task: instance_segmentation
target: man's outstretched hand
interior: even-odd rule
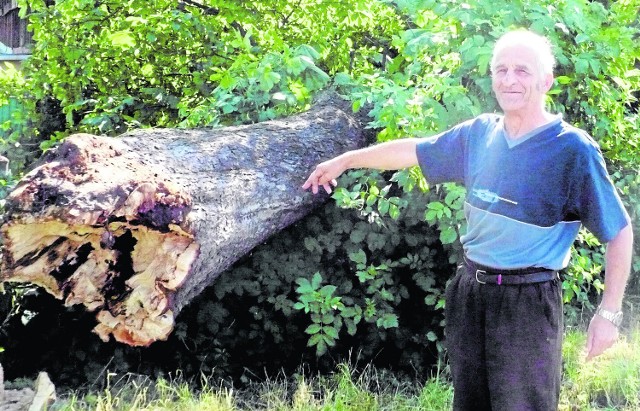
[[[301,188],[305,190],[310,188],[313,194],[317,194],[319,190],[319,187],[323,187],[328,194],[331,194],[333,187],[337,186],[337,179],[346,169],[339,158],[335,158],[319,164],[309,176]]]

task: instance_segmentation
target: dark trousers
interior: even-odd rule
[[[446,289],[446,321],[445,334],[454,388],[454,411],[556,411],[558,406],[561,379],[562,359],[561,352],[563,329],[563,317],[560,280],[531,284],[513,285],[480,284],[463,264]]]

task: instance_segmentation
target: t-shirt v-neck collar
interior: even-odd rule
[[[502,134],[509,148],[511,149],[521,144],[535,136],[540,133],[560,123],[562,119],[561,115],[557,115],[554,119],[532,130],[527,133],[516,139],[511,139],[507,136],[506,131],[504,127],[504,118],[501,118]]]

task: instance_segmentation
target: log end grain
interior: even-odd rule
[[[67,305],[82,304],[89,310],[97,312],[98,324],[94,330],[104,341],[113,336],[116,340],[132,345],[148,345],[154,341],[166,339],[173,327],[172,295],[189,274],[191,265],[198,256],[199,247],[190,231],[187,215],[191,207],[190,196],[156,170],[137,167],[137,158],[115,139],[86,135],[76,135],[71,137],[53,153],[47,154],[48,160],[29,173],[7,199],[7,220],[0,230],[4,240],[0,276],[0,281],[29,282],[42,287]]]

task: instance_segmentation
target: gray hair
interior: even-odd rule
[[[495,68],[496,58],[500,51],[510,46],[522,46],[530,48],[536,55],[538,64],[542,74],[553,74],[553,70],[556,62],[555,58],[553,54],[551,44],[547,38],[531,31],[522,29],[511,31],[506,33],[499,38],[494,46],[491,64],[492,72]]]

